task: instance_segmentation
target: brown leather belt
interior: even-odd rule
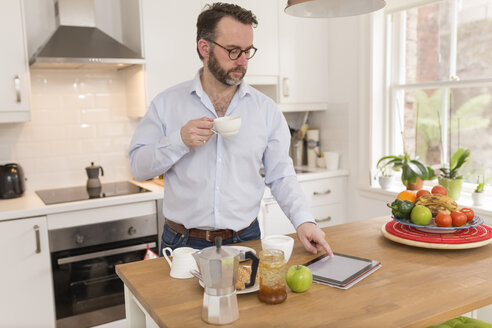
[[[233,237],[234,230],[229,229],[215,230],[203,230],[194,228],[190,229],[186,229],[184,225],[166,219],[165,222],[171,229],[178,233],[185,235],[188,230],[190,237],[204,239],[210,242],[214,242],[216,237],[220,236],[224,240],[228,239]],[[248,227],[236,232],[240,234],[256,222],[256,218]]]

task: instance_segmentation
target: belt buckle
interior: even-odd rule
[[[205,239],[206,240],[209,242],[212,242],[212,240],[210,240],[210,232],[211,232],[210,230],[206,230]]]

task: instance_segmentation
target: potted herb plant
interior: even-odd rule
[[[380,185],[383,190],[388,190],[390,187],[393,180],[393,176],[391,168],[393,168],[389,165],[380,165],[383,163],[378,162],[377,168],[379,172],[378,177],[378,181]]]
[[[462,166],[468,161],[470,154],[470,149],[460,148],[451,156],[448,167],[440,167],[440,175],[438,179],[439,184],[445,187],[448,192],[448,196],[455,200],[458,200],[460,196],[463,182],[463,176],[459,172]]]
[[[434,171],[430,166],[426,166],[417,159],[412,159],[406,152],[402,155],[396,156],[394,155],[384,156],[378,161],[377,166],[378,168],[383,167],[387,167],[397,171],[401,171],[401,182],[410,190],[417,190],[422,188],[424,180],[432,180],[436,178]]]
[[[475,206],[479,206],[483,205],[485,201],[484,184],[484,177],[482,177],[482,181],[480,181],[480,176],[478,179],[478,184],[473,193],[472,192],[472,197],[473,203]]]

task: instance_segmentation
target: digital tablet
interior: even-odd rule
[[[344,286],[363,274],[374,266],[372,260],[338,253],[334,253],[334,257],[330,258],[328,254],[324,254],[320,257],[316,258],[305,264],[312,272],[314,280],[340,286]]]

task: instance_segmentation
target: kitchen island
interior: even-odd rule
[[[390,220],[389,216],[328,227],[323,229],[332,248],[336,252],[378,260],[383,264],[381,268],[348,290],[343,290],[317,284],[313,284],[307,292],[298,294],[289,291],[287,301],[278,305],[267,305],[259,301],[256,293],[238,295],[240,319],[233,323],[233,327],[279,326],[294,327],[425,327],[442,322],[492,303],[492,280],[489,275],[492,270],[491,245],[465,250],[444,250],[420,248],[395,243],[382,236],[380,227]],[[170,267],[163,258],[124,264],[116,266],[116,272],[125,284],[125,296],[128,326],[192,327],[208,325],[201,320],[203,290],[195,278],[182,280],[169,278]],[[296,237],[294,249],[287,266],[305,263],[318,256],[306,252]],[[261,247],[260,240],[242,244],[259,251]]]

